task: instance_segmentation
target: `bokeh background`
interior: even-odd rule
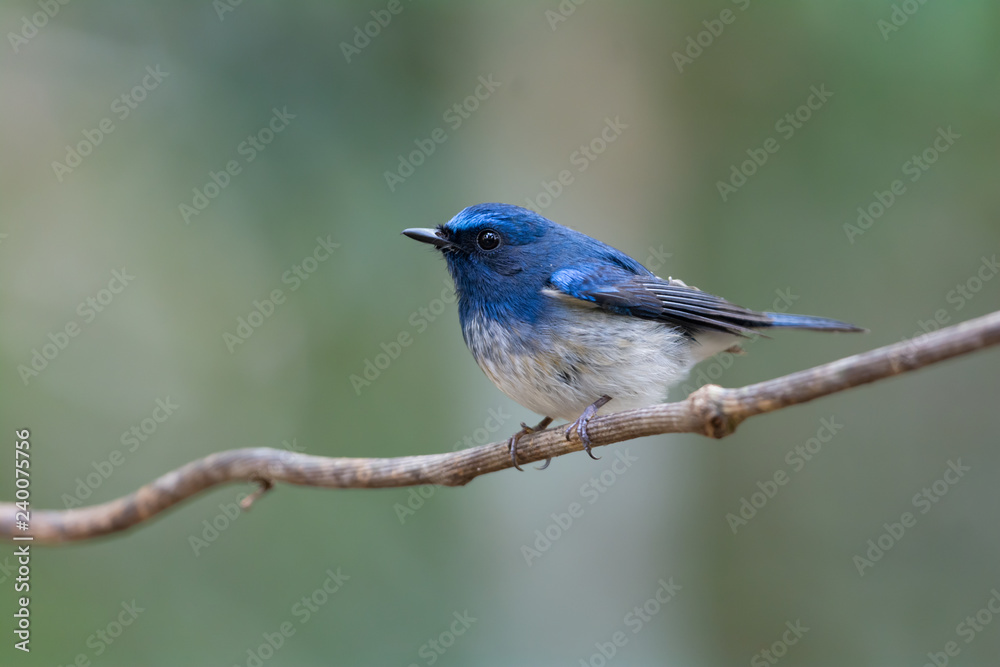
[[[31,428],[35,508],[108,501],[194,458],[230,448],[267,445],[332,456],[403,456],[502,439],[535,416],[504,397],[479,371],[462,342],[443,260],[398,231],[445,222],[462,207],[487,200],[527,204],[683,280],[747,306],[837,317],[871,328],[866,336],[788,332],[747,344],[748,355],[703,365],[676,397],[709,378],[732,387],[795,371],[998,309],[1000,9],[995,2],[737,2],[335,3],[105,1],[62,5],[50,19],[37,2],[5,0],[0,8],[0,393],[4,433]],[[954,640],[953,665],[996,664],[1000,621],[984,609],[1000,584],[997,400],[1000,353],[993,350],[749,421],[727,440],[674,434],[606,447],[598,463],[578,454],[555,460],[549,470],[494,474],[454,489],[328,491],[281,486],[247,514],[225,518],[244,486],[218,488],[125,535],[73,546],[35,550],[32,579],[33,649],[29,657],[13,649],[11,547],[0,557],[2,664],[201,665],[604,665],[787,664],[925,664]],[[286,299],[238,346],[223,338],[278,288]],[[856,561],[908,510],[917,521],[870,567]],[[770,138],[779,149],[724,198],[719,186]],[[72,322],[80,330],[36,376],[19,369]],[[369,384],[351,383],[402,332],[413,340]],[[789,478],[744,525],[732,522],[740,507],[782,470]],[[195,214],[183,212],[232,159],[240,171]],[[105,120],[114,128],[67,172],[67,153]],[[439,128],[446,139],[397,180],[386,178]],[[338,246],[295,287],[289,273],[316,250],[319,240]],[[899,179],[906,190],[863,229],[856,220]],[[243,144],[268,126],[276,110],[292,116],[260,151]],[[12,446],[0,454],[0,499],[13,498]],[[953,137],[925,171],[910,162],[933,146],[940,131]],[[265,645],[284,622],[296,631],[273,652]],[[143,609],[120,634],[115,624],[125,604]],[[555,520],[575,501],[584,512],[563,530]],[[105,292],[116,270],[133,276],[119,293]],[[123,461],[107,478],[93,476],[117,450]],[[951,484],[941,481],[950,461],[970,469]],[[348,577],[332,595],[319,594],[331,573]],[[158,400],[177,405],[162,423],[152,421]],[[933,503],[913,499],[925,488],[947,491]],[[813,87],[833,94],[805,111]],[[121,439],[133,427],[147,429],[141,442]],[[808,462],[793,452],[822,444]],[[303,597],[324,601],[306,615]]]

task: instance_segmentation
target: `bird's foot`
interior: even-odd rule
[[[551,417],[546,417],[533,427],[529,427],[523,422],[521,422],[521,429],[510,437],[508,441],[509,450],[513,466],[520,471],[524,471],[517,462],[516,450],[518,440],[523,436],[545,429],[553,421]],[[550,463],[552,458],[547,458],[544,464],[538,470],[544,470]]]
[[[593,403],[587,407],[578,419],[570,424],[566,428],[565,435],[567,440],[571,439],[573,431],[577,432],[584,446],[585,450],[590,457],[595,460],[600,460],[591,452],[591,442],[587,428],[587,424],[592,417],[596,415],[597,411],[611,400],[611,396],[603,395]]]

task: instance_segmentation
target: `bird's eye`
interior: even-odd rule
[[[489,229],[480,232],[477,238],[477,243],[480,248],[485,251],[495,250],[501,244],[501,237],[496,231]]]

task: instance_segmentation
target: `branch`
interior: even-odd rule
[[[14,530],[15,505],[0,502],[0,536],[32,535],[36,543],[51,544],[95,538],[128,529],[209,488],[232,482],[256,482],[260,489],[244,501],[246,507],[276,482],[327,488],[376,488],[426,485],[462,486],[478,476],[512,467],[506,441],[450,453],[392,458],[329,458],[267,448],[251,448],[223,451],[197,460],[164,475],[131,494],[100,505],[66,510],[32,511],[29,533]],[[991,314],[909,340],[760,383],[731,390],[707,384],[680,402],[663,404],[593,418],[587,427],[594,447],[641,437],[667,433],[696,433],[719,439],[732,433],[743,420],[916,369],[1000,343],[1000,310]],[[523,464],[582,450],[582,444],[576,435],[568,442],[561,427],[523,437],[518,444],[518,461]]]

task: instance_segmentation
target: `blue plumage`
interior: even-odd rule
[[[477,363],[496,385],[518,403],[549,418],[576,420],[567,431],[568,438],[574,429],[590,452],[585,422],[608,402],[615,411],[664,401],[668,388],[684,379],[694,364],[731,346],[754,331],[774,327],[837,331],[861,331],[853,325],[823,318],[752,311],[672,279],[659,278],[629,256],[593,238],[553,222],[532,211],[512,205],[491,203],[468,207],[437,229],[407,229],[403,234],[435,246],[444,254],[457,291],[463,336]],[[516,437],[532,429],[525,428],[511,439],[511,454],[516,466]]]

